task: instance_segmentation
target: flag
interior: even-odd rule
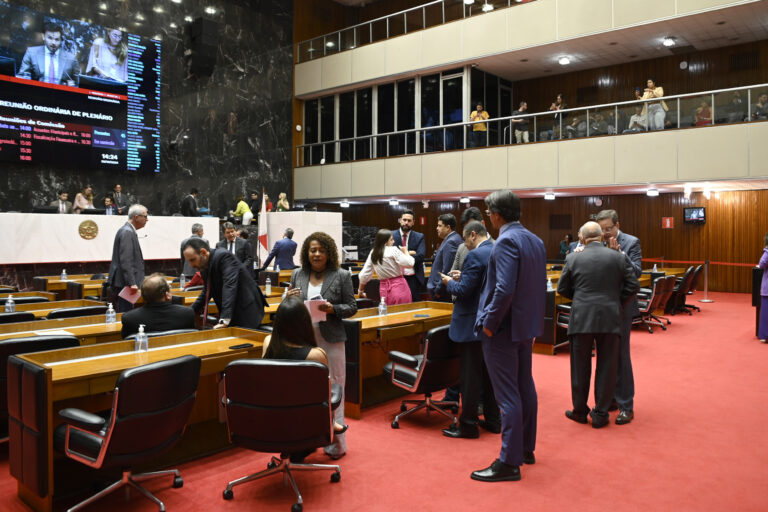
[[[264,260],[261,258],[262,248],[268,255],[267,223],[266,216],[267,212],[266,207],[266,203],[264,195],[264,191],[262,188],[262,202],[258,227],[258,253],[260,264]]]

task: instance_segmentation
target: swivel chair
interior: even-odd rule
[[[107,310],[107,305],[100,305],[98,306],[87,306],[64,308],[55,309],[50,312],[49,313],[46,318],[50,319],[69,318],[94,315],[105,314]]]
[[[0,324],[4,324],[22,322],[34,321],[36,318],[34,313],[27,311],[16,311],[18,312],[4,313],[0,313]]]

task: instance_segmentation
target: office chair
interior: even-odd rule
[[[87,306],[64,308],[54,309],[47,315],[46,319],[51,319],[68,318],[84,316],[97,315],[106,313],[108,306],[106,305],[100,305],[98,306]]]
[[[690,265],[682,277],[676,279],[672,295],[665,308],[665,313],[669,313],[674,316],[678,312],[684,312],[690,315],[693,313],[684,307],[686,296],[690,290],[695,273],[695,267]]]
[[[50,300],[46,297],[32,296],[27,297],[14,297],[14,301],[16,305],[23,304],[39,303],[50,302]],[[5,299],[0,299],[0,304],[4,303]]]
[[[698,286],[700,281],[701,275],[703,272],[703,265],[698,265],[695,270],[691,285],[687,293],[689,295],[698,290]],[[682,301],[682,306],[687,310],[691,311],[695,310],[700,312],[701,310],[698,306],[691,304],[687,304],[684,297]]]
[[[292,507],[292,512],[301,512],[303,505],[303,499],[293,476],[293,470],[332,470],[331,482],[339,482],[341,477],[340,465],[296,463],[290,461],[290,454],[305,452],[333,443],[333,411],[341,402],[342,397],[341,386],[331,386],[329,371],[325,365],[311,361],[262,360],[235,360],[227,366],[224,372],[224,401],[229,439],[233,444],[264,453],[280,453],[280,458],[273,456],[266,469],[229,482],[223,492],[223,499],[233,500],[233,487],[249,481],[258,479],[277,473],[282,473],[297,495],[297,501]],[[279,388],[274,387],[279,382]]]
[[[0,313],[0,324],[5,324],[12,323],[33,321],[36,320],[34,313],[26,311],[19,311],[21,312],[4,313]]]
[[[0,293],[13,293],[18,291],[18,289],[16,286],[8,285],[0,285]]]
[[[90,280],[94,280],[105,279],[108,277],[105,274],[101,273],[95,273],[97,274],[93,274],[90,278]]]
[[[56,428],[54,435],[55,448],[70,458],[96,469],[117,466],[122,467],[122,479],[68,510],[73,512],[124,486],[130,486],[165,510],[165,505],[138,482],[158,476],[174,475],[173,488],[183,487],[183,481],[178,470],[174,469],[133,475],[132,465],[148,462],[169,449],[181,438],[195,401],[201,362],[197,356],[187,355],[178,358],[157,362],[124,370],[118,378],[113,394],[112,408],[104,413],[96,414],[73,408],[62,409],[58,414],[64,423]]]
[[[279,271],[271,271],[263,270],[258,272],[258,284],[262,286],[266,285],[266,280],[269,276],[270,280],[271,286],[276,287],[278,286],[279,278]]]
[[[643,298],[638,298],[638,305],[640,312],[640,316],[633,319],[633,325],[644,325],[652,335],[654,325],[659,326],[664,330],[667,330],[661,318],[654,315],[654,311],[663,307],[662,300],[666,305],[666,301],[671,294],[674,286],[674,276],[654,278],[651,294],[647,299]],[[667,324],[671,323],[667,318]]]
[[[454,413],[458,412],[458,401],[436,401],[431,398],[432,393],[457,384],[460,378],[460,369],[458,345],[450,340],[448,333],[450,326],[446,325],[428,330],[425,338],[423,354],[413,356],[397,351],[390,351],[389,356],[391,361],[384,366],[384,374],[391,379],[392,384],[411,393],[424,394],[424,400],[402,400],[400,411],[391,424],[392,428],[397,429],[401,418],[421,409],[426,409],[427,415],[431,409],[449,418],[455,427],[458,423],[456,417],[443,409],[445,407],[450,408]],[[406,404],[416,404],[409,410]]]
[[[380,283],[379,279],[372,279],[365,284],[364,290],[366,297],[372,301],[377,305],[380,301]],[[413,299],[414,301],[417,299]]]
[[[13,355],[59,349],[79,346],[79,340],[76,336],[40,335],[5,339],[0,341],[0,442],[8,441],[8,395],[7,391],[8,383],[7,362],[9,357]]]

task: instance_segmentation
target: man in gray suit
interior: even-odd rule
[[[60,190],[58,194],[58,199],[51,202],[49,206],[57,207],[58,213],[67,214],[71,214],[73,211],[72,202],[68,200],[68,194],[66,191]]]
[[[115,299],[117,312],[124,312],[133,309],[133,303],[116,296],[126,287],[130,287],[137,292],[145,277],[143,256],[136,231],[146,225],[148,219],[147,208],[139,204],[130,206],[128,213],[128,222],[118,230],[114,240],[112,258],[107,283]]]
[[[63,31],[60,25],[53,23],[45,23],[43,29],[43,37],[44,45],[27,48],[17,76],[50,83],[63,84],[74,86],[76,78],[80,73],[80,67],[74,55],[61,48]]]
[[[558,283],[558,293],[573,300],[568,328],[571,345],[571,384],[573,409],[565,412],[568,418],[579,423],[587,423],[587,412],[591,415],[593,428],[602,428],[609,423],[608,409],[613,399],[616,380],[619,342],[622,325],[622,309],[635,295],[639,287],[632,265],[627,257],[602,245],[603,231],[599,224],[590,221],[583,225],[579,232],[585,250],[567,255],[564,268]],[[591,352],[593,341],[596,345],[597,359],[595,378],[595,406],[590,413],[587,403],[589,392],[591,372]]]
[[[194,223],[191,228],[191,236],[182,242],[180,251],[182,267],[181,269],[181,273],[188,277],[192,276],[196,273],[196,269],[194,269],[184,256],[184,248],[187,242],[192,238],[199,238],[208,243],[208,241],[203,238],[204,232],[203,224],[198,223]]]
[[[633,400],[635,394],[633,372],[630,355],[630,332],[633,318],[640,315],[636,296],[622,311],[622,325],[618,361],[618,372],[613,409],[618,406],[620,413],[616,419],[616,424],[622,425],[631,422],[634,417]],[[606,246],[625,255],[629,259],[636,277],[640,277],[642,273],[642,254],[639,239],[620,230],[619,219],[616,210],[603,210],[597,214],[596,221],[602,228],[604,241]]]

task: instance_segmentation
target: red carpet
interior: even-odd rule
[[[534,370],[539,396],[539,422],[536,466],[523,466],[523,481],[488,484],[470,480],[470,471],[487,466],[498,454],[499,436],[483,432],[479,440],[454,440],[443,437],[439,430],[446,425],[442,418],[419,414],[403,420],[398,431],[389,427],[399,404],[394,402],[365,411],[363,421],[352,421],[348,434],[349,454],[341,460],[342,481],[330,485],[328,472],[299,473],[297,480],[305,501],[305,511],[498,510],[550,511],[563,509],[590,510],[602,507],[613,512],[641,510],[666,511],[766,511],[765,495],[768,490],[768,403],[766,397],[768,348],[754,337],[754,310],[747,295],[712,293],[715,303],[700,304],[704,312],[673,317],[668,331],[633,331],[632,349],[636,383],[635,420],[625,427],[612,424],[600,431],[568,421],[563,412],[570,407],[568,354],[553,356],[534,355]],[[148,483],[171,511],[248,510],[288,510],[295,499],[292,490],[278,476],[236,487],[234,501],[222,501],[221,494],[227,481],[265,467],[269,456],[241,450],[230,451],[179,467],[186,483],[182,489],[171,489],[171,479]],[[8,474],[6,448],[0,454],[0,511],[27,511],[15,496],[15,481]],[[135,495],[127,504],[120,492],[84,510],[155,511],[155,505]],[[317,452],[307,460],[324,462],[328,459]],[[58,510],[75,502],[57,503]]]

